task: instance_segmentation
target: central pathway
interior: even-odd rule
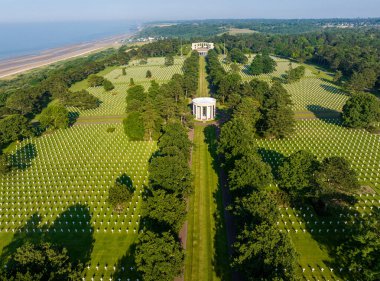
[[[222,194],[219,188],[219,181],[217,167],[215,160],[216,126],[198,123],[194,127],[194,148],[192,156],[192,170],[194,177],[194,191],[189,200],[188,230],[186,252],[185,281],[195,280],[193,281],[222,280],[228,280],[228,253],[226,233],[224,225]],[[200,75],[198,96],[208,96],[208,84],[206,79],[205,64],[205,60],[202,56],[200,59]]]

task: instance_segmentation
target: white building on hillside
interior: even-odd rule
[[[196,43],[192,43],[192,50],[196,50],[201,56],[206,56],[209,50],[214,49],[214,43],[203,42],[200,42]]]

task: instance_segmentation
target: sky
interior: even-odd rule
[[[103,20],[136,20],[140,21],[167,20],[243,18],[335,18],[380,17],[380,0],[201,0],[125,0],[0,0],[0,22],[9,22],[80,21]]]

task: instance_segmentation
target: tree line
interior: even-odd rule
[[[183,75],[175,74],[168,83],[160,85],[153,80],[147,92],[141,84],[130,87],[127,91],[128,94],[126,99],[127,105],[127,116],[123,121],[125,132],[131,140],[152,140],[157,139],[160,135],[162,125],[169,123],[171,121],[176,120],[189,127],[192,126],[193,117],[188,107],[188,98],[195,95],[198,86],[199,64],[199,56],[197,52],[193,52],[184,62],[183,69]]]
[[[279,204],[276,192],[267,192],[266,188],[272,181],[271,167],[263,161],[255,144],[255,129],[249,121],[252,117],[249,106],[245,107],[243,103],[241,107],[237,107],[234,111],[231,119],[222,126],[218,146],[218,152],[222,157],[223,166],[228,175],[228,185],[232,198],[232,203],[229,207],[234,216],[235,227],[237,231],[236,240],[233,246],[232,267],[235,271],[240,273],[243,280],[297,280],[297,253],[287,233],[280,231],[276,224],[280,215],[278,210]]]
[[[242,82],[241,76],[237,73],[226,73],[218,59],[218,55],[215,51],[211,50],[207,58],[207,68],[208,78],[213,95],[219,99],[222,103],[227,105],[227,114],[229,115],[236,110],[238,114],[247,119],[250,129],[253,133],[264,137],[273,138],[282,138],[292,133],[295,125],[294,114],[291,108],[291,101],[290,96],[279,80],[274,81],[270,87],[267,82],[256,79],[246,82]]]
[[[229,53],[238,48],[245,53],[257,53],[266,52],[293,59],[302,62],[308,62],[316,64],[332,70],[341,72],[346,83],[343,85],[348,89],[356,92],[366,90],[378,90],[380,86],[380,68],[378,63],[380,56],[380,33],[378,29],[368,29],[343,30],[329,29],[322,31],[312,32],[300,34],[274,35],[262,33],[255,33],[250,35],[238,36],[225,35],[212,38],[212,41],[216,43],[216,50],[221,53],[225,44]]]
[[[135,257],[138,271],[141,273],[144,280],[166,280],[170,281],[181,274],[183,268],[184,256],[184,251],[178,238],[180,230],[186,217],[186,203],[185,198],[191,192],[192,182],[192,176],[189,164],[190,153],[192,145],[188,137],[188,129],[179,122],[171,122],[163,127],[163,132],[158,142],[159,149],[150,161],[149,168],[149,186],[144,195],[142,221],[143,227],[136,242]]]

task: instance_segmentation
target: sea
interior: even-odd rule
[[[8,59],[28,55],[36,55],[48,49],[63,47],[76,44],[91,42],[117,35],[132,34],[136,32],[141,23],[129,21],[93,21],[91,22],[42,22],[20,23],[0,23],[0,60]]]

